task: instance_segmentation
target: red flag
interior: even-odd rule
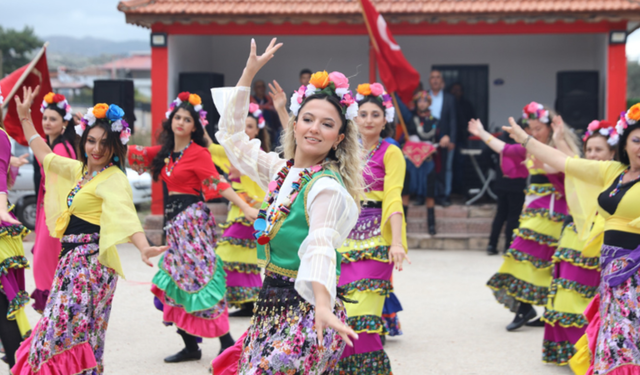
[[[420,80],[420,75],[409,63],[404,56],[399,45],[398,45],[389,31],[386,23],[384,19],[377,11],[370,0],[360,0],[364,18],[376,55],[380,77],[388,92],[397,93],[404,102],[412,102],[414,91],[418,87]]]
[[[2,92],[6,95],[3,109],[7,112],[3,122],[7,133],[19,143],[27,147],[27,140],[25,139],[15,103],[14,96],[18,94],[22,100],[22,87],[30,87],[34,88],[40,84],[40,90],[38,95],[34,99],[31,109],[31,116],[36,129],[41,136],[44,136],[42,125],[42,116],[40,109],[44,96],[52,90],[45,51],[44,53],[40,54],[36,57],[37,60],[16,70],[0,81],[0,87]],[[20,79],[25,72],[28,72],[23,82],[19,83]],[[8,97],[16,85],[19,84],[12,97]]]

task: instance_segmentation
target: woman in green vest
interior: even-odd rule
[[[351,121],[357,114],[357,104],[348,89],[348,79],[341,73],[318,72],[312,76],[310,84],[294,92],[291,106],[292,116],[282,136],[283,152],[287,160],[281,159],[277,153],[264,153],[258,141],[250,141],[244,130],[249,104],[251,83],[255,75],[282,45],[273,39],[263,55],[257,56],[255,41],[251,41],[251,52],[242,76],[235,88],[212,89],[214,102],[221,116],[216,137],[234,166],[261,186],[267,193],[255,224],[259,264],[267,270],[264,284],[255,305],[255,313],[249,329],[235,345],[216,358],[212,364],[214,374],[252,374],[259,369],[266,373],[303,373],[309,375],[332,373],[346,345],[352,345],[350,338],[357,338],[357,334],[346,325],[346,313],[336,284],[340,273],[340,256],[336,250],[345,240],[358,217],[358,203],[363,193],[361,154],[356,125]],[[281,89],[276,95],[284,95]]]

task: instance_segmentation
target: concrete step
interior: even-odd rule
[[[408,248],[414,250],[478,250],[483,251],[487,248],[489,239],[487,235],[475,234],[437,234],[433,236],[426,234],[412,234],[407,234]],[[498,249],[504,249],[504,236],[501,236],[498,242]]]
[[[495,214],[497,207],[495,204],[485,204],[487,205],[470,206],[458,205],[454,205],[447,207],[435,206],[435,213],[437,218],[485,218],[489,217],[492,218]],[[409,206],[407,216],[408,219],[415,218],[426,218],[427,214],[427,208],[424,206]]]
[[[488,236],[491,230],[491,226],[492,220],[485,218],[456,218],[444,217],[444,218],[436,216],[436,232],[439,233],[462,234],[466,233],[473,234],[484,234]],[[418,218],[409,218],[407,225],[407,233],[422,234],[428,232],[427,220]]]

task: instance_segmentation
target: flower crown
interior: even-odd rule
[[[635,125],[640,119],[640,103],[633,105],[627,112],[622,112],[620,118],[615,127],[617,133],[621,136],[623,135],[625,130],[630,126]]]
[[[549,111],[545,109],[543,105],[535,102],[531,102],[530,104],[526,105],[523,109],[523,113],[522,117],[525,122],[528,120],[538,120],[544,123],[549,123],[550,119],[549,118]]]
[[[327,73],[326,71],[319,71],[312,75],[310,79],[310,83],[306,86],[302,86],[292,94],[290,110],[296,117],[305,99],[315,94],[323,93],[336,96],[340,99],[340,104],[342,112],[347,120],[352,120],[357,116],[358,110],[358,106],[349,89],[349,79],[340,72]]]
[[[429,99],[430,102],[431,100],[427,91],[426,90],[422,90],[417,92],[416,92],[413,97],[413,101],[417,101],[421,99]]]
[[[41,113],[44,113],[48,106],[52,105],[56,105],[60,109],[65,110],[65,114],[64,119],[66,121],[70,121],[73,116],[71,107],[63,94],[57,94],[50,92],[45,95],[40,109]]]
[[[81,136],[83,134],[87,127],[92,127],[98,119],[106,119],[111,125],[111,131],[119,133],[119,138],[123,145],[127,145],[131,134],[131,129],[128,123],[124,119],[124,110],[118,106],[114,104],[109,105],[104,103],[98,103],[93,108],[89,108],[81,120],[79,124],[75,126],[76,133]]]
[[[606,120],[594,120],[588,125],[587,130],[583,138],[583,142],[585,142],[592,136],[597,133],[598,133],[607,138],[607,142],[611,147],[616,146],[619,140],[619,134],[612,123]]]
[[[188,92],[181,92],[177,97],[170,105],[168,110],[165,115],[168,120],[171,114],[177,106],[181,105],[183,102],[187,102],[193,106],[195,111],[199,114],[199,120],[203,129],[208,123],[207,117],[207,112],[203,110],[201,97],[199,95]]]
[[[256,103],[250,103],[249,108],[249,113],[254,117],[257,119],[258,127],[259,129],[263,129],[265,126],[265,120],[262,112],[259,107],[260,106]]]
[[[364,97],[370,96],[374,97],[381,102],[385,109],[385,119],[387,123],[393,122],[395,117],[395,109],[393,105],[393,101],[391,96],[387,94],[382,84],[378,83],[366,83],[358,85],[357,89],[356,100],[359,102],[366,98]]]

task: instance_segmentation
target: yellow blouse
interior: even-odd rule
[[[247,194],[249,198],[260,203],[263,201],[266,194],[257,183],[250,179],[248,176],[242,175],[240,178],[240,183],[229,181],[236,192],[243,192]],[[208,148],[209,152],[211,153],[212,159],[215,165],[222,169],[224,173],[229,173],[229,167],[231,164],[224,150],[224,147],[218,144],[212,143]]]
[[[595,221],[597,211],[604,220],[604,231],[614,230],[640,234],[640,202],[637,198],[640,194],[640,184],[633,185],[622,198],[614,214],[610,214],[600,207],[597,200],[600,193],[607,189],[616,181],[627,166],[619,162],[613,161],[600,161],[571,158],[567,158],[565,166],[565,175],[581,180],[577,188],[573,188],[571,196],[567,199],[572,215],[580,217],[581,225],[577,227],[579,233],[589,233],[591,228],[587,228]]]
[[[131,187],[125,174],[118,167],[111,167],[99,174],[81,188],[74,198],[71,206],[67,208],[67,196],[81,178],[83,173],[83,166],[81,162],[50,153],[44,158],[43,167],[46,178],[45,210],[47,226],[52,237],[62,238],[73,215],[92,224],[100,226],[99,253],[99,261],[104,265],[115,270],[120,276],[124,277],[116,245],[127,242],[134,233],[143,231],[133,203]]]
[[[390,219],[391,215],[398,214],[404,216],[402,201],[402,192],[406,170],[406,162],[401,150],[394,145],[390,145],[386,151],[383,160],[385,168],[384,187],[384,191],[372,191],[365,193],[368,200],[382,202],[382,213],[381,232],[383,237],[387,243],[392,244],[392,233]],[[402,244],[405,250],[408,251],[406,228],[406,220],[403,219],[402,226]]]

